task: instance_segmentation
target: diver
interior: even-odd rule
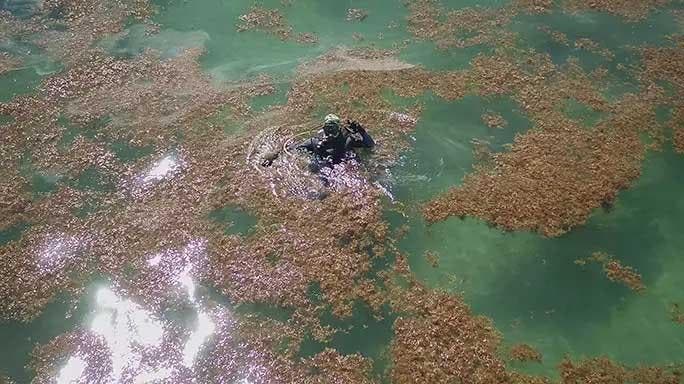
[[[331,167],[340,163],[352,153],[354,148],[373,148],[375,144],[374,140],[358,122],[347,120],[346,124],[342,125],[339,117],[333,114],[330,114],[325,117],[323,128],[319,135],[306,140],[300,143],[289,146],[286,149],[304,150],[312,155],[312,160],[310,164],[310,168],[313,172],[317,172],[324,167]],[[279,155],[281,151],[274,151],[265,155],[262,162],[262,166],[270,166]]]

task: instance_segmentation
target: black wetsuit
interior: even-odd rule
[[[354,134],[349,133],[345,134],[343,130],[339,129],[336,136],[323,135],[319,137],[314,137],[296,145],[295,148],[305,150],[313,154],[312,164],[312,170],[316,171],[325,166],[332,166],[343,161],[347,154],[355,148],[372,148],[375,144],[373,140],[363,127],[358,124],[353,124]]]

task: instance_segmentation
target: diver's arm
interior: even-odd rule
[[[311,138],[302,142],[288,146],[288,150],[296,149],[297,150],[305,150],[309,152],[314,152],[316,147],[318,144],[318,140],[315,138]]]
[[[359,123],[354,121],[349,123],[350,134],[347,141],[347,148],[372,148],[376,145],[372,138],[363,127]]]
[[[310,152],[314,152],[315,144],[314,139],[309,139],[300,143],[292,144],[286,147],[287,150],[298,150],[302,149]],[[262,159],[261,166],[267,167],[271,165],[279,156],[283,149],[279,149],[267,153]]]
[[[360,146],[366,148],[372,148],[376,145],[372,137],[362,128],[362,132],[360,132],[362,136],[362,141],[360,142]]]
[[[319,142],[317,138],[311,138],[299,143],[291,144],[286,147],[287,150],[305,150],[311,153],[314,153]],[[283,149],[279,149],[267,153],[262,159],[261,166],[267,167],[271,165],[279,156]]]

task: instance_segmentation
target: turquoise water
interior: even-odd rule
[[[234,207],[226,207],[214,211],[210,214],[209,218],[214,221],[218,222],[224,229],[225,233],[231,234],[248,235],[253,229],[257,222],[256,218],[246,212],[242,209]]]
[[[93,294],[89,293],[85,295],[81,303],[73,310],[73,304],[63,297],[59,298],[48,306],[43,313],[29,324],[25,324],[17,322],[1,322],[3,340],[8,348],[3,348],[0,352],[1,361],[0,366],[0,371],[19,382],[30,382],[32,375],[30,371],[25,368],[30,362],[30,355],[34,347],[48,342],[53,338],[65,332],[71,331],[78,325],[85,320]]]
[[[564,355],[587,356],[605,355],[628,364],[678,362],[684,341],[680,325],[670,321],[669,307],[681,297],[679,286],[684,282],[679,272],[682,265],[678,253],[680,239],[677,228],[682,224],[682,205],[677,192],[683,186],[675,175],[684,163],[680,156],[667,149],[665,153],[652,155],[644,165],[643,176],[632,189],[622,192],[610,211],[599,209],[593,214],[586,225],[556,239],[546,239],[532,233],[505,233],[478,220],[453,218],[428,226],[415,213],[406,220],[395,219],[395,225],[408,223],[411,229],[401,244],[401,249],[408,252],[412,270],[430,285],[465,295],[475,311],[491,316],[507,343],[525,342],[533,346],[544,356],[544,367],[528,367],[534,372],[550,374]],[[598,265],[578,266],[573,262],[596,251],[608,252],[639,271],[647,288],[645,294],[639,295],[620,285],[607,280]],[[396,192],[398,196],[429,198],[433,191],[423,183],[416,183]],[[435,269],[423,254],[429,250],[439,254],[439,266]]]
[[[556,366],[567,355],[575,358],[607,356],[628,365],[677,363],[684,359],[684,328],[670,319],[669,307],[684,300],[684,263],[679,252],[684,246],[680,230],[684,224],[684,182],[680,176],[684,160],[667,142],[663,151],[649,153],[642,167],[642,176],[609,207],[596,209],[585,224],[560,237],[549,239],[534,233],[501,231],[476,218],[453,218],[427,226],[419,206],[458,185],[474,166],[473,140],[483,143],[490,152],[505,152],[514,138],[532,128],[532,123],[513,98],[468,95],[458,101],[446,101],[430,92],[413,100],[386,95],[395,104],[419,101],[424,108],[416,129],[408,135],[410,145],[384,175],[372,175],[390,190],[396,203],[386,201],[383,209],[392,229],[408,224],[408,233],[398,243],[416,277],[431,287],[463,295],[475,313],[490,317],[503,336],[504,347],[527,342],[543,354],[543,364],[513,364],[523,371],[556,377]],[[397,1],[295,1],[288,7],[275,0],[260,2],[264,7],[279,8],[295,34],[316,33],[318,44],[302,44],[258,31],[237,32],[238,17],[250,10],[251,0],[156,0],[158,11],[152,20],[159,24],[159,32],[151,35],[142,24],[130,24],[123,33],[104,36],[96,45],[115,57],[132,58],[151,48],[160,52],[162,58],[175,57],[188,48],[205,48],[200,60],[202,69],[219,86],[265,74],[273,77],[276,92],[249,100],[253,113],[265,113],[271,106],[284,104],[298,65],[340,46],[390,48],[412,37],[407,29],[408,10]],[[519,34],[515,47],[548,53],[557,65],[575,56],[587,72],[604,65],[609,72],[606,88],[611,99],[638,88],[638,80],[617,65],[639,65],[638,46],[673,46],[666,37],[683,31],[666,10],[657,11],[641,22],[628,22],[617,16],[595,12],[565,13],[556,8],[550,15],[517,15],[509,28]],[[31,382],[32,373],[25,368],[33,348],[65,332],[89,326],[97,312],[95,287],[82,296],[77,312],[71,314],[62,297],[49,306],[31,323],[0,322],[0,339],[8,341],[0,349],[0,372],[21,383]],[[381,377],[390,365],[388,348],[393,336],[392,325],[398,315],[383,307],[383,319],[374,318],[368,307],[358,302],[350,319],[337,319],[326,307],[320,322],[346,331],[335,334],[328,343],[316,342],[307,333],[299,357],[310,357],[329,346],[344,354],[359,353],[374,360],[373,373]],[[35,168],[28,153],[22,167],[36,201],[64,186],[101,193],[115,193],[120,182],[92,167],[69,179],[52,170]],[[487,45],[442,51],[429,41],[412,41],[397,54],[400,60],[432,70],[468,69],[474,56],[495,50]],[[108,118],[82,127],[61,119],[60,148],[66,151],[79,136],[102,141],[123,164],[135,164],[155,156],[157,148],[107,138],[98,134]],[[24,68],[0,76],[0,102],[36,92],[41,81],[62,68],[46,57],[23,53]],[[606,278],[599,265],[578,266],[575,261],[598,251],[606,252],[639,271],[647,288],[642,295]],[[225,234],[248,238],[258,232],[259,219],[244,209],[233,205],[214,210],[207,218],[221,226]],[[287,323],[295,310],[256,302],[235,306],[214,293],[210,304],[224,305],[240,316],[256,315]],[[590,128],[605,117],[571,98],[564,105],[564,113]],[[221,125],[228,141],[245,130],[226,108],[212,117],[211,124]],[[197,324],[206,303],[195,305],[193,291],[188,287],[189,297],[178,317],[188,320],[185,331]],[[613,60],[571,45],[577,38],[589,38],[616,54]],[[29,224],[0,229],[0,245],[19,240]],[[443,1],[447,8],[506,5],[506,1]],[[508,122],[505,128],[490,128],[481,120],[484,113],[498,113]],[[569,47],[553,41],[539,26],[565,33],[572,43]],[[369,16],[362,22],[345,21],[348,8],[364,8]],[[425,257],[428,250],[439,256],[436,267]],[[212,287],[197,285],[198,290],[212,291]],[[83,217],[92,211],[86,206]]]

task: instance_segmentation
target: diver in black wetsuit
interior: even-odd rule
[[[375,144],[373,139],[359,123],[355,121],[347,121],[346,127],[341,127],[339,116],[331,115],[326,116],[322,132],[319,136],[314,137],[300,143],[287,147],[290,149],[296,149],[308,151],[312,156],[312,161],[309,168],[314,172],[317,172],[324,167],[331,167],[343,161],[354,148],[372,148]],[[266,155],[262,162],[262,166],[270,166],[274,160],[278,157],[279,152],[274,152]]]

